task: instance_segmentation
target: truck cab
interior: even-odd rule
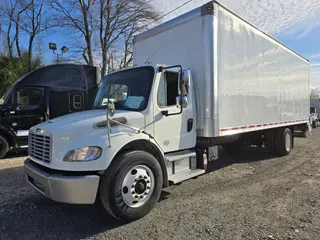
[[[52,65],[41,68],[24,75],[9,88],[0,101],[0,140],[1,144],[0,151],[0,158],[3,158],[9,150],[17,151],[28,148],[28,134],[31,127],[47,120],[67,114],[92,108],[94,98],[98,88],[97,81],[100,77],[95,67],[69,64],[62,64],[60,65]]]
[[[176,183],[204,173],[205,169],[199,169],[195,151],[189,151],[196,145],[196,129],[197,123],[192,78],[189,70],[179,66],[147,65],[127,69],[112,73],[103,78],[95,99],[93,109],[56,118],[32,127],[29,134],[29,157],[25,162],[25,169],[28,181],[32,186],[46,196],[56,201],[78,204],[87,204],[94,203],[99,189],[102,202],[109,213],[119,219],[118,214],[108,210],[114,199],[109,201],[110,192],[108,186],[114,179],[109,177],[119,170],[119,164],[125,164],[121,170],[123,181],[114,185],[126,192],[123,199],[134,211],[132,219],[143,215],[150,210],[160,193],[159,189],[169,185],[169,181]],[[144,211],[138,210],[144,204]],[[151,199],[151,205],[145,204]],[[121,211],[127,211],[124,207]]]

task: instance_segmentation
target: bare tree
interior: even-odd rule
[[[26,10],[18,14],[19,18],[17,22],[17,26],[19,26],[28,36],[28,66],[31,71],[32,68],[33,46],[35,42],[35,38],[42,33],[55,26],[56,26],[50,13],[50,9],[46,7],[46,0],[25,0],[27,1],[21,2],[22,8]],[[16,43],[19,45],[19,42]]]
[[[1,11],[5,21],[5,25],[6,25],[4,34],[6,37],[6,44],[8,48],[8,52],[9,58],[12,58],[13,56],[13,48],[16,35],[17,34],[13,33],[12,29],[16,12],[18,6],[18,2],[15,0],[5,0],[1,7]]]
[[[16,15],[14,22],[15,20],[15,38],[16,48],[18,56],[19,57],[21,58],[22,56],[20,45],[20,25],[19,27],[21,15],[22,14],[30,7],[31,3],[31,2],[28,3],[20,2],[20,8],[17,13],[17,17]]]
[[[56,18],[59,23],[60,27],[68,28],[73,34],[78,35],[84,39],[84,43],[81,47],[78,45],[80,47],[82,56],[88,65],[94,65],[93,51],[92,42],[92,36],[94,31],[96,14],[95,8],[95,0],[51,0],[51,6],[57,11]]]
[[[125,65],[132,60],[129,56],[130,54],[130,43],[128,42],[132,40],[133,34],[143,27],[151,20],[155,20],[158,16],[149,1],[143,0],[100,0],[100,17],[99,32],[101,48],[102,64],[102,75],[106,74],[107,63],[108,65],[108,58],[107,54],[112,47],[120,42],[125,42],[124,57],[123,64]]]
[[[125,66],[132,61],[131,41],[133,34],[147,25],[148,21],[155,20],[158,16],[148,0],[60,0],[51,0],[51,5],[57,12],[57,18],[61,27],[69,30],[73,33],[82,38],[82,42],[77,41],[76,45],[82,56],[87,64],[92,65],[96,64],[95,58],[100,57],[101,71],[102,75],[106,74],[111,52],[115,49],[121,48],[124,55],[123,66]]]

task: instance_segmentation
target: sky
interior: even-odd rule
[[[310,87],[316,87],[320,88],[320,0],[220,0],[219,2],[237,14],[257,27],[275,38],[287,46],[310,60]],[[164,18],[163,21],[166,21],[202,5],[209,0],[193,0]],[[157,6],[164,14],[189,1],[187,0],[155,0]]]
[[[320,88],[320,0],[220,0],[219,2],[237,14],[297,52],[310,60],[310,86]],[[187,2],[187,4],[160,20],[159,23],[164,22],[193,9],[200,6],[210,0],[153,0],[157,10],[164,14]],[[46,61],[52,61],[54,56],[47,46],[50,41],[56,42],[59,48],[70,43],[71,39],[68,35],[57,32],[53,32],[42,39],[42,48]]]

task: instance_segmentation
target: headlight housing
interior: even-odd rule
[[[92,161],[97,159],[101,156],[102,150],[100,147],[94,146],[87,146],[89,147],[85,147],[71,150],[64,156],[63,161],[73,162],[77,162]]]

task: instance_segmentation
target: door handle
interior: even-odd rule
[[[187,125],[187,132],[190,132],[193,128],[193,120],[191,117],[189,120],[188,118]]]

